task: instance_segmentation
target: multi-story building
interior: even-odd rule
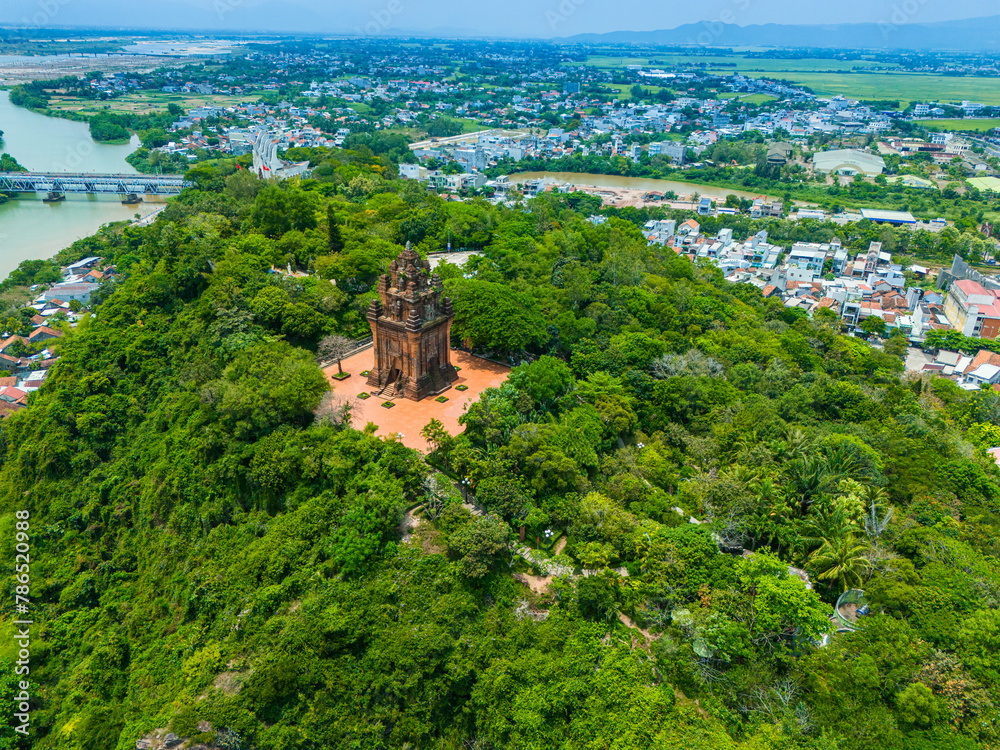
[[[967,336],[996,339],[1000,331],[1000,300],[996,291],[988,290],[975,281],[965,279],[953,282],[944,301],[944,312],[952,327]]]

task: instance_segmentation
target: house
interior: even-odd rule
[[[12,414],[26,407],[25,405],[20,403],[13,403],[4,401],[0,401],[0,420],[7,418]]]
[[[793,148],[791,144],[779,142],[770,143],[766,157],[768,165],[775,166],[785,166],[792,156],[793,152]]]
[[[36,390],[43,385],[49,374],[49,370],[35,370],[28,373],[20,385],[20,389],[29,392]]]
[[[964,377],[963,387],[970,389],[978,389],[982,384],[994,385],[1000,383],[1000,366],[988,364],[984,364],[975,369],[968,372]]]
[[[35,329],[28,337],[28,341],[33,343],[61,337],[63,335],[62,332],[43,325]]]
[[[23,342],[26,340],[22,337],[17,335],[12,335],[0,343],[0,353],[5,353],[9,349],[15,344],[19,342]]]
[[[91,256],[82,259],[66,267],[64,271],[64,276],[77,276],[95,267],[101,261],[101,257]]]
[[[1000,354],[995,353],[987,350],[980,350],[975,357],[968,362],[962,370],[962,372],[971,373],[975,371],[984,365],[989,365],[1000,366]]]
[[[994,339],[1000,334],[1000,300],[996,291],[988,290],[975,281],[964,279],[953,282],[944,301],[944,312],[952,327],[967,336]]]
[[[6,354],[0,353],[0,369],[5,370],[14,374],[27,370],[29,366],[22,364],[24,361]]]
[[[681,236],[697,236],[700,232],[700,224],[693,219],[689,219],[681,224],[677,229],[677,234]]]
[[[42,296],[42,300],[55,302],[57,300],[67,303],[71,301],[76,300],[85,305],[89,303],[91,295],[97,288],[97,284],[87,283],[69,283],[55,286],[45,291]]]
[[[824,246],[806,243],[795,243],[789,252],[788,261],[789,265],[802,270],[810,270],[822,273],[826,258],[827,252]]]
[[[15,403],[26,404],[27,400],[28,392],[13,386],[2,386],[0,389],[0,400]]]

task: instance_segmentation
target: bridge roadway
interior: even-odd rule
[[[155,195],[160,196],[176,195],[192,184],[179,175],[44,173],[21,172],[0,172],[0,193],[29,193],[40,192],[47,193],[50,198],[70,193],[101,194],[115,194],[129,196]]]

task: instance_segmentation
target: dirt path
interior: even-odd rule
[[[639,633],[642,637],[642,643],[636,644],[636,638],[633,638],[633,647],[638,646],[649,652],[651,644],[661,636],[651,634],[648,629],[643,629],[638,626],[625,614],[619,613],[618,618],[620,622],[630,629]]]
[[[554,576],[536,576],[528,574],[516,574],[514,579],[526,585],[535,593],[541,595],[548,593],[548,587]]]
[[[405,544],[409,541],[415,531],[424,523],[424,519],[420,516],[416,515],[417,511],[422,509],[422,505],[409,510],[405,513],[404,517],[398,528],[402,536],[401,542]]]

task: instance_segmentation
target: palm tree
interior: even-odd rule
[[[822,493],[826,492],[836,484],[836,478],[828,472],[825,463],[815,457],[804,459],[796,459],[788,463],[788,479],[787,488],[790,498],[798,503],[801,516],[805,516],[815,499]]]
[[[828,472],[840,478],[845,477],[853,477],[857,470],[857,463],[856,459],[840,446],[827,455],[826,460],[826,467]]]
[[[838,581],[844,591],[861,586],[864,574],[869,566],[869,562],[865,555],[867,544],[858,541],[853,535],[845,535],[832,542],[825,538],[821,547],[810,555],[810,566],[820,580]]]
[[[853,536],[857,530],[857,526],[843,511],[835,502],[821,502],[813,505],[808,516],[801,520],[798,525],[798,537],[803,553],[813,552],[827,543],[834,543],[844,537]]]

